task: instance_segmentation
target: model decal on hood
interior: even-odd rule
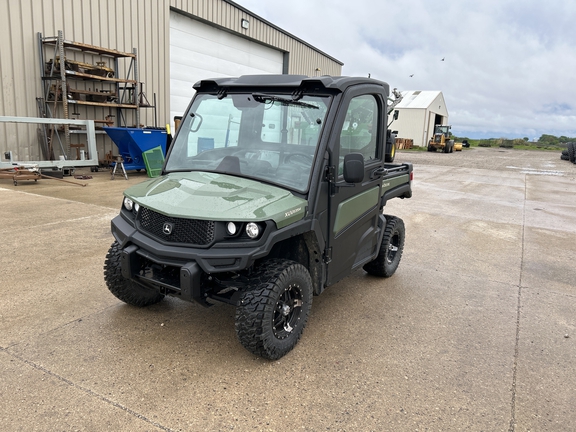
[[[289,217],[301,211],[302,209],[302,207],[299,207],[292,210],[285,212],[285,217]]]

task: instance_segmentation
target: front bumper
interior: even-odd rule
[[[184,245],[171,245],[160,242],[144,234],[138,230],[121,216],[118,216],[112,220],[111,229],[113,235],[122,248],[132,245],[138,246],[138,254],[159,264],[166,265],[179,266],[187,262],[196,262],[205,273],[214,273],[239,271],[250,267],[256,259],[266,256],[269,251],[269,242],[265,241],[260,242],[252,247],[221,247],[201,248]]]
[[[207,283],[208,275],[222,273],[235,273],[250,268],[256,260],[268,256],[274,244],[290,236],[309,230],[309,222],[300,221],[288,227],[278,230],[268,225],[264,236],[252,246],[246,246],[246,243],[235,247],[229,244],[202,248],[182,245],[164,244],[141,232],[120,215],[111,221],[112,234],[121,247],[121,269],[123,277],[167,295],[175,296],[188,301],[194,300],[204,305],[210,305],[206,301],[208,288]]]
[[[144,259],[139,253],[139,248],[135,245],[130,245],[122,250],[120,257],[122,276],[127,279],[133,280],[141,284],[165,294],[179,297],[183,300],[190,301],[194,300],[202,304],[207,305],[206,300],[201,288],[201,283],[202,271],[197,263],[193,262],[186,263],[181,266],[175,278],[174,271],[166,271],[164,267],[157,264],[146,265]]]

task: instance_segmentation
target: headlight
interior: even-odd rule
[[[126,197],[125,197],[123,202],[124,206],[128,211],[132,211],[134,204],[132,200],[130,198]]]
[[[235,235],[237,232],[237,227],[235,223],[233,222],[228,222],[227,226],[226,224],[227,233],[230,235]]]
[[[260,229],[258,225],[255,223],[251,222],[246,225],[246,234],[252,239],[254,239],[258,237],[260,233]]]

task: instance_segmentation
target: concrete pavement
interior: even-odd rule
[[[84,188],[44,179],[36,183],[23,181],[15,188],[9,180],[0,180],[0,236],[2,247],[0,272],[0,423],[6,431],[230,431],[453,431],[576,431],[573,403],[576,392],[576,165],[558,159],[560,153],[474,149],[452,154],[400,152],[396,160],[415,162],[414,198],[391,201],[385,210],[404,219],[407,232],[404,256],[396,275],[384,281],[359,271],[314,299],[309,325],[295,350],[277,362],[266,361],[249,354],[234,338],[234,308],[222,304],[209,309],[170,298],[145,310],[124,305],[109,293],[101,276],[104,258],[112,240],[109,230],[110,219],[118,213],[123,189],[146,178],[145,174],[129,173],[129,181],[100,171]]]

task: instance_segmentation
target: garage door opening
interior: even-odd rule
[[[253,74],[282,74],[284,67],[284,52],[271,48],[175,12],[171,10],[170,15],[170,118],[172,123],[175,116],[181,116],[187,107],[194,94],[193,84],[202,79]]]

